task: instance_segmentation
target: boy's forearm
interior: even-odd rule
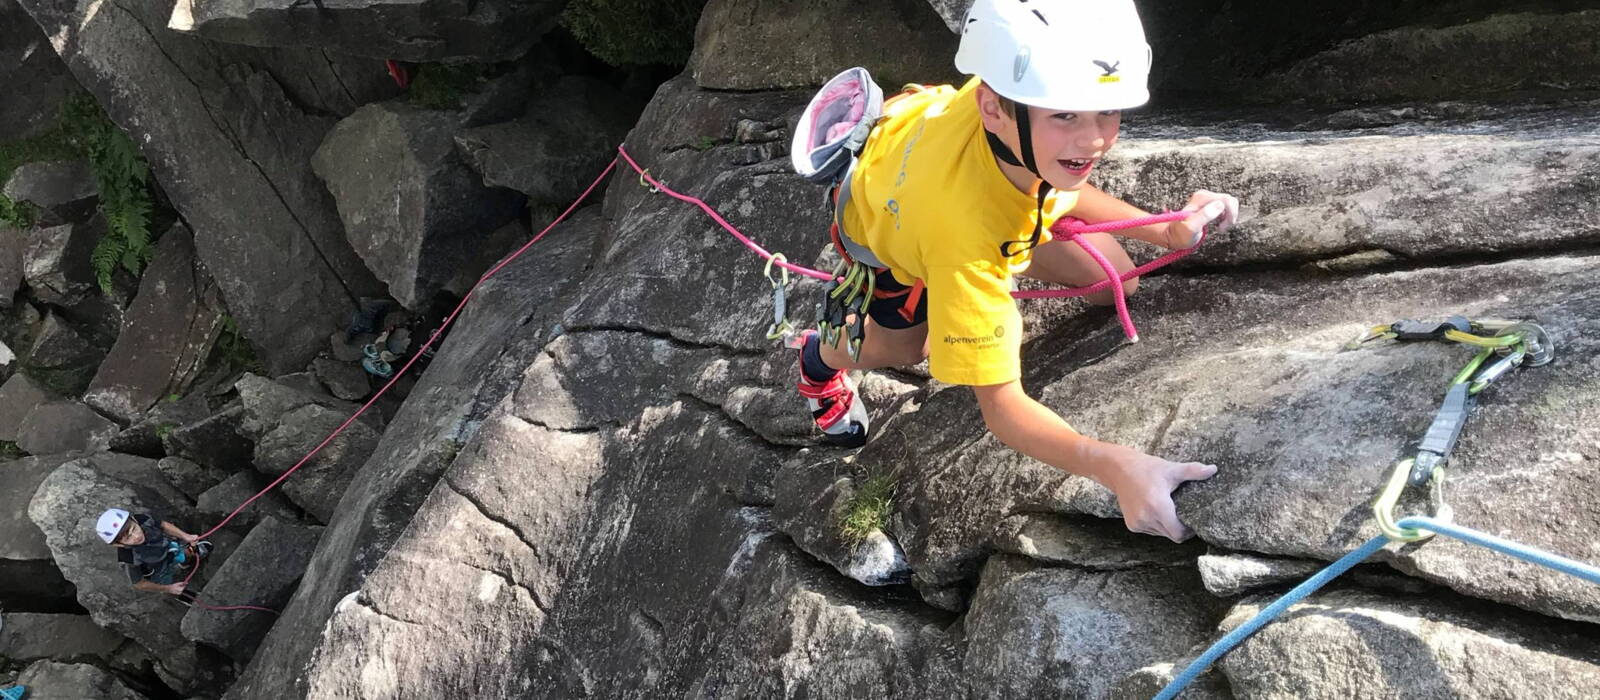
[[[165,586],[152,582],[147,579],[142,579],[133,585],[134,589],[147,592],[164,592]]]
[[[1077,475],[1106,484],[1108,475],[1128,460],[1129,448],[1096,440],[1077,433],[1057,414],[1025,394],[1018,382],[999,387],[975,387],[986,424],[992,433],[1009,447],[1030,457]]]
[[[181,529],[169,522],[163,521],[161,525],[161,528],[163,532],[170,536],[182,539],[188,537],[188,534]]]

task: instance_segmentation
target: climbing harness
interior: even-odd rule
[[[1473,321],[1458,315],[1438,323],[1403,321],[1374,327],[1345,346],[1354,350],[1376,340],[1443,340],[1478,347],[1478,353],[1453,379],[1443,404],[1414,456],[1399,460],[1373,507],[1382,533],[1310,577],[1210,646],[1178,674],[1157,696],[1155,700],[1172,700],[1210,666],[1285,611],[1392,542],[1415,543],[1442,534],[1600,585],[1600,568],[1452,523],[1449,509],[1443,498],[1444,464],[1456,442],[1477,394],[1516,366],[1537,367],[1549,363],[1555,355],[1551,336],[1535,323],[1508,321]],[[1435,516],[1395,517],[1401,494],[1408,487],[1429,488],[1428,499]]]
[[[1452,379],[1443,401],[1414,455],[1399,461],[1374,506],[1374,515],[1383,533],[1394,541],[1411,542],[1426,539],[1430,534],[1400,528],[1396,523],[1395,510],[1406,488],[1425,489],[1435,517],[1442,521],[1450,521],[1450,512],[1443,495],[1445,464],[1460,436],[1478,394],[1511,369],[1519,366],[1539,367],[1553,360],[1554,350],[1549,334],[1534,323],[1509,321],[1473,321],[1458,315],[1441,322],[1402,321],[1374,327],[1346,345],[1346,349],[1359,349],[1374,341],[1389,339],[1400,341],[1440,340],[1478,347],[1478,352]]]

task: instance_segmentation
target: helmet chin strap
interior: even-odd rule
[[[1040,175],[1034,155],[1029,108],[1024,105],[1013,103],[1016,107],[1013,112],[1017,127],[1022,156],[1020,162],[1015,154],[995,133],[985,130],[986,138],[996,156],[1002,161],[1010,165],[1024,167],[1040,180],[1037,196],[1035,226],[1030,238],[1021,249],[1011,250],[1012,245],[1022,243],[1018,241],[1007,241],[1001,245],[1002,256],[1012,257],[1028,251],[1037,246],[1042,235],[1042,208],[1046,198],[1051,190],[1051,185]]]

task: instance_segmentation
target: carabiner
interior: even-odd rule
[[[1418,542],[1432,537],[1435,533],[1409,528],[1401,528],[1397,523],[1404,518],[1394,515],[1411,475],[1414,459],[1406,458],[1397,463],[1386,485],[1374,503],[1374,516],[1383,534],[1391,540],[1402,542]],[[1444,490],[1445,468],[1434,467],[1427,484],[1428,498],[1436,520],[1447,522],[1453,518],[1452,510],[1444,501]]]

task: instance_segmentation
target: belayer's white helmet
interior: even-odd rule
[[[1134,108],[1147,102],[1151,54],[1133,0],[975,0],[965,19],[955,63],[958,70],[979,77],[1001,96],[1022,104],[1063,111],[1096,111]]]
[[[114,508],[105,511],[100,515],[96,527],[96,531],[100,538],[108,544],[113,543],[117,536],[121,532],[129,517],[128,511]]]

